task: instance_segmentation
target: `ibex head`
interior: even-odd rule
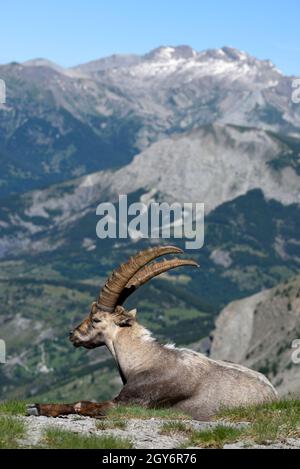
[[[142,251],[133,257],[125,264],[121,264],[119,268],[113,272],[100,292],[98,300],[92,304],[91,311],[87,318],[73,331],[70,332],[70,340],[76,347],[83,346],[86,348],[93,348],[104,345],[113,340],[115,336],[121,328],[132,326],[136,320],[136,310],[126,311],[122,306],[125,300],[138,288],[152,278],[166,271],[183,265],[198,266],[196,262],[192,260],[185,260],[177,259],[165,260],[147,265],[156,258],[166,254],[177,253],[182,253],[182,249],[172,246],[161,246]]]
[[[112,313],[107,312],[102,310],[95,301],[92,305],[90,314],[88,316],[80,325],[75,328],[75,330],[70,332],[70,339],[74,346],[77,347],[82,346],[89,349],[105,345],[109,341],[113,341],[115,335],[120,327],[129,327],[133,325],[136,315],[136,310],[127,311],[121,306],[117,306]]]

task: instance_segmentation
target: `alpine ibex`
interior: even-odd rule
[[[93,303],[88,317],[74,330],[70,332],[70,340],[76,348],[82,346],[88,349],[106,345],[115,359],[124,385],[118,396],[112,400],[99,403],[83,401],[72,404],[35,404],[29,407],[29,413],[35,415],[57,416],[74,413],[89,416],[104,417],[108,409],[119,404],[128,405],[136,404],[147,407],[172,407],[191,415],[195,419],[207,420],[218,412],[221,407],[243,406],[276,399],[277,394],[270,382],[261,374],[240,365],[211,359],[191,350],[162,345],[151,336],[150,332],[136,321],[136,310],[128,311],[122,307],[125,300],[138,288],[152,278],[164,272],[179,266],[198,266],[193,260],[170,259],[150,264],[154,259],[165,254],[182,253],[181,249],[171,246],[163,246],[148,249],[140,252],[112,273],[101,291],[97,302]]]

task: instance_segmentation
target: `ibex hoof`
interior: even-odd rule
[[[38,416],[40,415],[38,407],[36,404],[31,404],[27,406],[27,412],[26,412],[28,416]]]

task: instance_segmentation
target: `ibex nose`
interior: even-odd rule
[[[74,331],[72,330],[70,330],[69,333],[69,338],[71,339],[73,336]]]

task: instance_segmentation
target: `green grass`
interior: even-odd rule
[[[185,447],[190,446],[198,446],[204,448],[221,448],[227,443],[231,443],[237,441],[243,433],[243,430],[222,425],[219,425],[214,428],[210,430],[196,431],[192,431],[191,435],[188,442],[184,444]]]
[[[235,428],[220,424],[213,428],[203,431],[191,431],[189,435],[189,441],[183,446],[194,446],[214,448],[221,448],[227,443],[233,443],[239,441],[243,441],[246,445],[257,444],[261,444],[268,445],[275,441],[284,441],[288,438],[300,438],[300,400],[287,399],[271,403],[233,409],[224,409],[216,416],[215,420],[221,420],[228,423],[246,422],[250,425],[239,428]]]
[[[96,426],[97,430],[117,429],[125,430],[127,425],[126,421],[121,419],[114,419],[110,420],[101,420],[96,423]]]
[[[160,429],[160,434],[166,435],[179,434],[183,434],[187,435],[191,433],[191,428],[181,421],[170,421],[172,422],[167,422],[162,425]]]
[[[274,417],[281,416],[281,418],[287,418],[292,421],[300,419],[300,399],[282,399],[274,402],[253,406],[243,407],[232,409],[225,409],[220,412],[217,416],[217,418],[224,418],[232,422],[242,421],[255,422],[262,419],[273,419]]]
[[[0,416],[0,449],[11,449],[18,448],[19,444],[17,440],[25,436],[25,425],[23,421],[18,420],[11,416]]]
[[[285,399],[280,401],[243,408],[239,408],[230,410],[224,410],[217,416],[231,422],[243,421],[247,421],[251,424],[247,432],[250,438],[257,443],[264,443],[269,441],[284,440],[287,438],[300,438],[300,400],[294,399]]]
[[[10,415],[26,415],[26,405],[27,405],[26,401],[9,400],[11,401],[9,401],[4,402],[0,403],[0,416],[1,414]]]
[[[94,435],[88,436],[75,433],[71,431],[61,430],[54,427],[46,430],[44,434],[43,447],[51,449],[129,449],[133,447],[130,441],[131,440],[118,438],[114,436],[98,436]]]
[[[147,419],[154,418],[171,420],[190,419],[190,417],[182,412],[171,409],[166,408],[158,409],[149,409],[138,406],[118,406],[109,410],[108,417],[109,418],[134,419]]]

